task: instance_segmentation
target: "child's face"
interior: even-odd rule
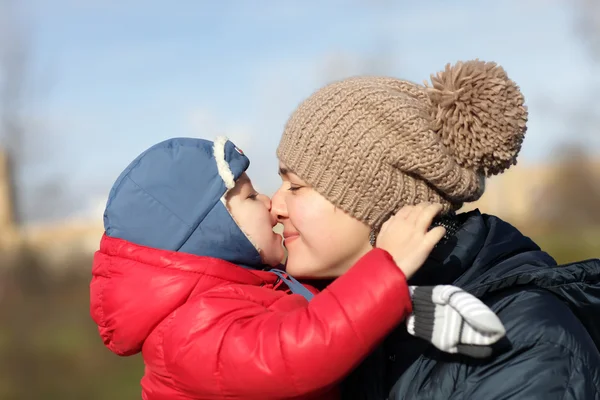
[[[275,266],[282,262],[284,255],[281,236],[273,232],[273,228],[277,223],[276,218],[270,214],[271,202],[269,197],[265,195],[257,193],[252,184],[248,176],[244,172],[236,182],[235,187],[229,191],[226,197],[227,206],[232,216],[240,228],[249,238],[258,250],[264,263],[271,266]]]

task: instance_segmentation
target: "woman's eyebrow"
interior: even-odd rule
[[[279,167],[278,174],[281,176],[288,175],[290,171],[289,170],[289,169],[283,167]]]

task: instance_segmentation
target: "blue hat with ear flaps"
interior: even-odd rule
[[[231,142],[224,138],[219,138],[213,142],[207,140],[191,138],[173,138],[154,145],[138,156],[118,177],[110,192],[104,215],[104,228],[108,236],[122,239],[143,246],[218,258],[243,266],[254,268],[262,268],[260,254],[230,215],[221,198],[249,166],[249,159]]]

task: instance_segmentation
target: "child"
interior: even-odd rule
[[[91,288],[91,313],[106,346],[116,354],[126,356],[142,352],[146,368],[142,383],[143,400],[189,399],[331,399],[337,396],[336,385],[400,322],[413,310],[406,280],[420,265],[398,267],[390,254],[395,249],[374,249],[357,262],[349,271],[316,295],[280,270],[266,270],[265,266],[277,266],[283,258],[281,238],[272,231],[277,221],[271,214],[269,197],[257,194],[245,172],[250,161],[234,144],[221,137],[213,142],[199,139],[177,138],[158,143],[137,157],[118,178],[111,191],[104,216],[105,232],[94,260]],[[426,327],[423,337],[430,340],[439,335],[440,319],[432,323],[435,305],[430,297],[428,314],[420,320],[418,314],[412,317],[412,333],[420,326]],[[416,246],[425,259],[444,232],[437,229],[420,233],[431,245]],[[493,323],[488,345],[504,335],[502,323],[485,308]],[[456,352],[461,345],[459,338],[445,351]]]

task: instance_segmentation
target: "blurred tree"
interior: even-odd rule
[[[25,79],[28,55],[25,50],[27,46],[24,32],[20,30],[15,11],[15,2],[10,0],[0,0],[0,144],[7,155],[10,183],[13,188],[11,201],[13,210],[13,218],[15,223],[19,223],[21,214],[19,206],[21,203],[20,188],[17,183],[20,171],[18,160],[22,158],[25,127],[23,111],[25,87]]]
[[[48,83],[48,78],[41,81],[35,79],[33,52],[30,30],[25,18],[20,11],[24,3],[17,0],[0,0],[0,150],[6,151],[10,178],[14,224],[19,225],[32,218],[41,219],[52,214],[64,201],[64,188],[56,178],[48,174],[49,157],[45,141],[48,127],[38,123],[35,107]]]

